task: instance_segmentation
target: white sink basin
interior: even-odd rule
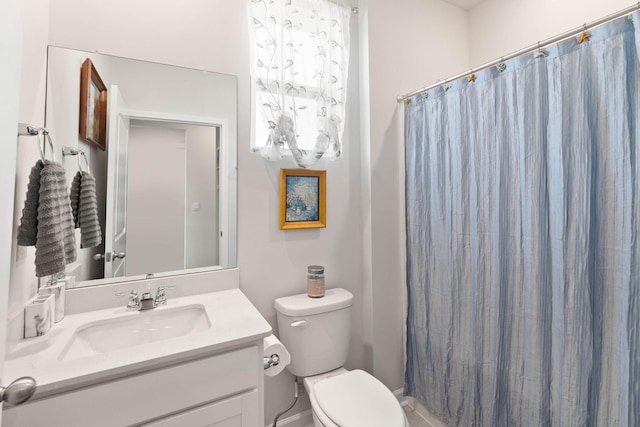
[[[172,308],[165,308],[129,313],[119,317],[91,322],[81,326],[75,331],[59,356],[59,360],[66,360],[75,359],[97,354],[102,354],[164,340],[187,336],[210,329],[211,324],[204,306],[196,304]]]

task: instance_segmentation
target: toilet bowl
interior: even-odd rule
[[[347,358],[350,341],[350,310],[354,296],[344,288],[327,289],[323,298],[309,298],[306,293],[276,299],[274,305],[276,310],[280,339],[291,355],[291,363],[286,368],[294,375],[302,379],[310,399],[315,427],[409,427],[401,406],[391,391],[383,384],[371,375],[361,370],[348,371],[343,366]]]
[[[303,381],[311,402],[314,427],[409,427],[405,414],[395,396],[378,380],[369,374],[361,370],[346,371],[343,367],[331,372],[311,377],[306,377]]]

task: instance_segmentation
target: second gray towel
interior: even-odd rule
[[[101,230],[98,218],[98,213],[95,178],[89,173],[85,171],[79,171],[74,177],[71,188],[71,205],[75,228],[80,228],[81,238],[81,248],[88,248],[95,247],[101,244],[102,240]]]

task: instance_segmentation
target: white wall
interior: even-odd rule
[[[270,323],[277,329],[273,300],[278,297],[306,292],[306,265],[320,264],[325,266],[327,287],[344,287],[354,294],[351,334],[352,338],[347,366],[351,368],[362,367],[364,354],[363,327],[365,321],[363,313],[363,290],[366,286],[362,277],[362,247],[360,179],[360,151],[358,89],[358,16],[351,15],[351,52],[348,87],[349,91],[345,124],[343,158],[336,162],[321,161],[313,168],[327,170],[327,227],[322,229],[279,231],[279,180],[280,168],[294,168],[294,162],[271,163],[249,152],[249,101],[247,40],[241,40],[238,46],[247,62],[239,72],[239,107],[240,127],[245,126],[239,139],[239,197],[238,201],[239,259],[242,289]],[[293,377],[287,372],[277,376],[265,378],[265,422],[271,422],[276,414],[291,402],[293,390]],[[308,398],[304,395],[288,415],[308,409]],[[244,21],[242,31],[247,31],[242,37],[249,36]]]
[[[469,35],[470,61],[472,66],[477,66],[536,43],[581,26],[585,24],[638,3],[634,1],[624,0],[520,0],[485,0],[469,12]]]
[[[2,15],[14,18],[24,4],[24,23],[12,24],[7,27],[8,34],[2,37],[2,43],[6,43],[6,51],[4,45],[0,51],[2,55],[7,54],[7,64],[10,66],[15,58],[11,57],[16,42],[19,38],[15,31],[21,31],[22,45],[20,72],[18,78],[11,78],[7,67],[7,76],[2,76],[2,84],[9,83],[6,94],[7,104],[2,103],[7,109],[11,109],[11,96],[19,88],[19,104],[18,121],[38,126],[44,126],[44,104],[46,61],[46,49],[48,33],[49,3],[44,0],[26,0],[14,6],[2,5]],[[24,303],[35,294],[37,287],[35,273],[33,248],[18,247],[15,240],[16,222],[6,218],[2,224],[12,224],[10,237],[11,247],[11,267],[10,276],[7,335],[8,348],[23,337],[22,321]],[[12,219],[19,218],[23,207],[21,203],[26,192],[29,170],[39,157],[38,142],[34,137],[20,137],[15,147],[7,145],[6,157],[2,156],[7,165],[1,169],[10,174],[10,179],[3,180],[2,196],[4,200],[11,200],[15,190],[23,196],[17,198],[20,202],[4,204],[13,208]],[[13,183],[15,178],[15,185],[9,190],[3,186]],[[15,117],[10,114],[6,120],[14,121]]]
[[[463,10],[438,0],[369,0],[363,9],[368,25],[368,77],[369,81],[368,106],[370,110],[370,121],[363,132],[369,139],[368,159],[364,162],[366,169],[363,175],[363,192],[365,201],[363,219],[366,257],[364,263],[366,282],[372,284],[368,296],[372,321],[367,326],[367,347],[373,349],[367,363],[372,365],[373,374],[393,390],[403,386],[403,355],[404,317],[403,313],[404,277],[404,209],[403,106],[396,103],[396,96],[431,83],[468,66],[467,53],[467,15]]]

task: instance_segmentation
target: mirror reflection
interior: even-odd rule
[[[99,219],[103,233],[102,244],[94,248],[79,248],[78,262],[68,266],[67,273],[75,275],[78,287],[139,278],[152,274],[156,276],[236,266],[236,140],[237,82],[235,76],[49,46],[47,73],[46,126],[58,144],[75,148],[85,153],[90,172],[96,179]],[[80,102],[80,69],[88,57],[106,88],[106,150],[94,142],[79,136]],[[80,166],[75,156],[65,156],[63,161],[68,177],[72,177]]]

